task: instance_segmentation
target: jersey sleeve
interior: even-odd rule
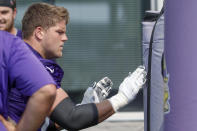
[[[13,87],[17,88],[24,96],[30,96],[35,92],[45,85],[50,84],[56,84],[52,78],[45,69],[43,65],[41,63],[36,57],[25,44],[22,40],[18,39],[15,39],[15,41],[12,47],[11,46],[11,50],[9,62],[10,67],[9,65],[10,70],[9,74],[9,78]]]

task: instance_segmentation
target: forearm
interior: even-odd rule
[[[97,103],[96,105],[98,112],[98,121],[99,123],[103,121],[115,113],[115,112],[110,102],[108,101],[110,100],[105,100],[100,103]]]
[[[70,130],[77,130],[86,128],[97,124],[98,122],[98,113],[96,105],[92,103],[90,104],[86,104],[77,106],[72,102],[70,98],[66,98],[57,105],[57,106],[51,114],[50,119],[51,117],[51,120],[61,126],[62,128]]]
[[[109,117],[113,114],[115,113],[110,102],[108,100],[104,100],[103,102],[97,104],[91,103],[92,104],[87,104],[75,106],[75,104],[71,102],[72,101],[68,98],[67,98],[59,104],[52,113],[50,117],[55,123],[59,124],[62,128],[70,130],[78,130],[90,127],[95,125],[101,122]]]
[[[22,117],[17,126],[17,131],[36,131],[41,125],[45,118],[48,114],[53,103],[55,98],[56,89],[54,85],[49,85],[42,87],[42,88],[33,94],[33,96],[31,96],[26,107],[25,112],[24,112]]]

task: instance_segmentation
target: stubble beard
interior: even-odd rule
[[[13,17],[11,22],[10,24],[9,22],[7,26],[6,24],[5,31],[10,32],[13,30],[14,26],[14,20]]]

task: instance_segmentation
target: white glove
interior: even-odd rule
[[[109,94],[111,90],[113,84],[111,80],[107,77],[105,77],[98,82],[99,83],[94,82],[93,86],[88,88],[85,92],[84,95],[83,99],[81,103],[81,104],[94,103],[98,103],[104,100]]]
[[[119,88],[119,90],[117,94],[109,99],[114,109],[114,111],[116,111],[120,108],[126,105],[135,98],[136,95],[146,81],[146,73],[145,68],[144,66],[140,66],[131,74],[130,72],[129,74],[120,85]]]

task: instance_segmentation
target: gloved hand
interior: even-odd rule
[[[119,90],[117,94],[108,100],[111,102],[111,103],[115,111],[116,111],[120,108],[126,105],[135,98],[136,95],[146,81],[146,77],[147,73],[146,74],[145,68],[144,66],[140,66],[131,74],[130,72],[129,74],[123,81],[120,85],[119,88]]]
[[[146,74],[147,74],[145,70],[145,67],[144,66],[140,66],[131,74],[130,72],[129,74],[120,85],[119,88],[119,92],[121,92],[127,97],[129,102],[135,97],[138,92],[142,87],[143,85],[146,81]]]
[[[113,84],[111,80],[107,77],[105,77],[101,79],[98,83],[94,82],[93,86],[88,88],[85,92],[84,95],[83,99],[81,103],[81,104],[94,103],[98,103],[104,100],[109,94],[111,90]]]

